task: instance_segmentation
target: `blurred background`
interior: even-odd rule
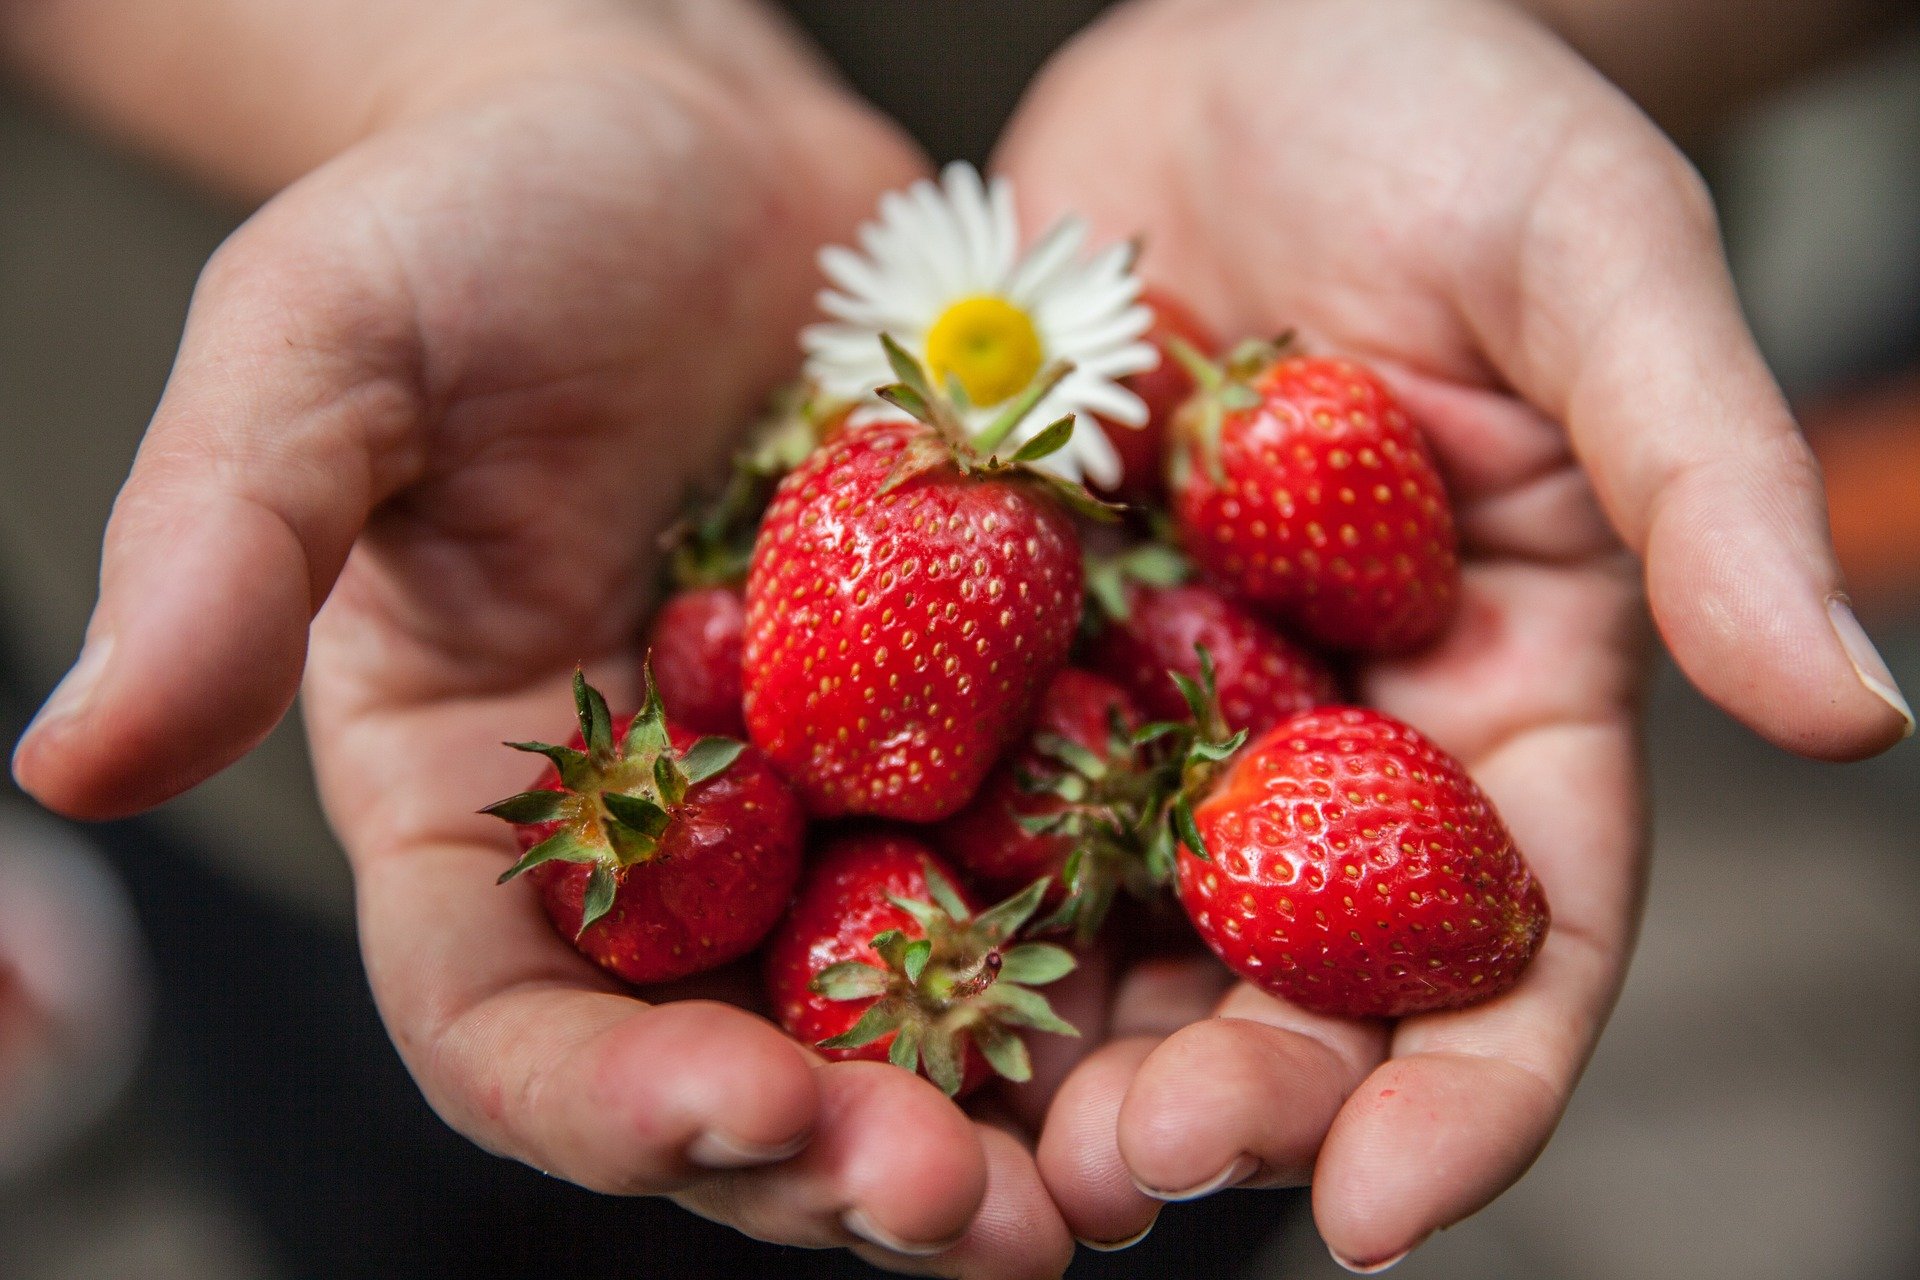
[[[418,1100],[378,1026],[354,953],[348,875],[313,800],[297,724],[288,724],[246,762],[148,819],[84,831],[43,816],[0,782],[0,1277],[10,1280],[386,1275],[585,1274],[598,1237],[577,1227],[583,1212],[631,1229],[675,1210],[597,1203],[465,1147]],[[1920,745],[1847,768],[1793,760],[1730,723],[1664,668],[1649,716],[1657,850],[1644,940],[1614,1022],[1554,1143],[1530,1175],[1491,1209],[1425,1245],[1396,1275],[1561,1280],[1879,1280],[1920,1274]],[[244,211],[212,204],[166,175],[115,153],[0,84],[0,477],[0,740],[10,744],[79,648],[101,528],[166,375],[196,272]],[[1828,475],[1836,538],[1862,616],[1904,687],[1920,691],[1920,30],[1827,70],[1753,111],[1696,156],[1719,194],[1735,273],[1762,344],[1801,410]],[[1003,60],[992,83],[920,85],[919,114],[936,155],[981,155],[1026,67]],[[1282,1219],[1250,1273],[1305,1278],[1340,1275],[1288,1199],[1242,1192],[1240,1216]],[[657,1274],[707,1274],[716,1235],[676,1225],[645,1265]],[[1084,19],[1088,5],[1058,5],[1037,50]],[[1170,1247],[1190,1206],[1173,1206],[1155,1234]]]

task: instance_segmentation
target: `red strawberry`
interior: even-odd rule
[[[697,738],[666,720],[650,678],[646,704],[638,715],[614,725],[604,699],[576,672],[575,695],[581,728],[572,745],[508,744],[547,756],[553,765],[534,788],[484,810],[515,824],[523,855],[500,879],[526,874],[537,885],[550,920],[582,953],[630,983],[660,983],[716,967],[750,951],[778,920],[799,877],[805,818],[797,799],[760,753],[741,743],[715,737]]]
[[[1422,437],[1383,382],[1350,359],[1275,357],[1271,347],[1245,349],[1222,371],[1194,361],[1196,372],[1212,383],[1178,417],[1172,479],[1174,509],[1186,550],[1202,568],[1250,604],[1271,610],[1310,640],[1329,647],[1379,653],[1408,651],[1434,638],[1449,618],[1458,594],[1459,571],[1451,510],[1439,473]]]
[[[1459,763],[1408,726],[1370,709],[1327,708],[1298,715],[1256,740],[1228,765],[1209,795],[1190,811],[1178,863],[1178,894],[1201,937],[1236,974],[1308,1009],[1343,1016],[1399,1017],[1471,1004],[1509,989],[1538,949],[1550,921],[1542,890],[1489,801]]]
[[[1207,649],[1215,668],[1221,711],[1229,728],[1257,734],[1292,714],[1334,701],[1339,694],[1330,671],[1321,661],[1210,587],[1201,584],[1163,585],[1126,577],[1128,562],[1144,560],[1139,550],[1117,562],[1119,578],[1102,567],[1089,582],[1102,608],[1101,626],[1090,653],[1090,665],[1128,691],[1151,716],[1172,720],[1188,714],[1185,702],[1169,671],[1199,679],[1198,647]],[[1156,574],[1164,584],[1173,578]]]
[[[838,838],[822,852],[767,950],[767,988],[778,1018],[790,1033],[834,1059],[886,1060],[926,1075],[952,1096],[970,1092],[996,1072],[1014,1081],[1031,1078],[1028,1054],[1017,1027],[1077,1035],[1032,988],[1064,976],[1075,964],[1063,949],[1043,943],[1009,944],[1038,905],[1045,886],[1041,881],[988,911],[977,913],[933,854],[909,835],[881,830]]]
[[[1038,397],[1033,390],[971,442],[953,410],[935,395],[916,366],[895,347],[904,384],[888,392],[926,421],[889,420],[848,427],[782,481],[763,522],[748,584],[744,669],[747,725],[752,739],[785,771],[816,815],[863,813],[925,822],[948,816],[966,804],[1003,749],[1025,728],[1039,694],[1064,661],[1077,622],[1082,589],[1077,535],[1061,502],[1064,483],[1023,466],[1064,443],[1073,423],[1066,418],[1021,447],[1008,464],[991,453]]]
[[[1154,323],[1142,339],[1156,348],[1161,359],[1153,369],[1121,378],[1121,385],[1141,397],[1147,408],[1147,420],[1141,428],[1130,427],[1096,415],[1094,419],[1113,446],[1122,464],[1122,481],[1107,493],[1122,501],[1144,505],[1158,502],[1164,494],[1168,433],[1175,414],[1197,386],[1190,371],[1169,352],[1169,339],[1178,339],[1206,357],[1215,354],[1218,341],[1193,312],[1172,296],[1156,288],[1147,288],[1141,299],[1154,311]]]
[[[654,616],[647,641],[651,664],[659,682],[662,700],[674,723],[694,733],[745,738],[741,668],[745,617],[744,597],[737,587],[715,586],[679,591],[670,596]]]

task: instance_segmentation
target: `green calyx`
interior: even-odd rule
[[[1220,442],[1227,415],[1256,407],[1261,401],[1252,381],[1290,351],[1295,342],[1293,333],[1288,331],[1273,339],[1249,339],[1235,346],[1223,361],[1214,361],[1177,336],[1168,338],[1168,350],[1194,380],[1197,390],[1175,419],[1175,430],[1181,446],[1171,450],[1170,480],[1177,492],[1191,480],[1194,448],[1198,448],[1213,484],[1225,483],[1220,457]]]
[[[1244,730],[1230,732],[1219,703],[1215,669],[1209,650],[1203,645],[1195,645],[1201,675],[1197,681],[1177,671],[1169,672],[1188,708],[1190,717],[1182,726],[1180,746],[1164,797],[1161,819],[1156,828],[1156,837],[1164,851],[1164,860],[1156,858],[1155,865],[1167,879],[1173,874],[1175,837],[1205,862],[1212,860],[1198,829],[1192,803],[1209,792],[1224,763],[1244,745],[1249,734]]]
[[[1190,712],[1186,720],[1154,722],[1130,730],[1115,712],[1111,717],[1105,757],[1050,734],[1036,739],[1036,748],[1062,766],[1057,774],[1021,780],[1030,793],[1052,795],[1064,803],[1055,813],[1015,817],[1022,829],[1033,835],[1062,836],[1075,842],[1059,874],[1068,893],[1056,911],[1035,926],[1035,932],[1071,929],[1083,943],[1096,935],[1119,888],[1147,901],[1174,876],[1177,846],[1183,841],[1200,857],[1207,857],[1191,804],[1210,789],[1220,766],[1246,742],[1246,732],[1230,732],[1220,711],[1213,662],[1205,646],[1196,646],[1201,671],[1198,680],[1171,671]]]
[[[820,1042],[822,1049],[854,1049],[893,1034],[888,1059],[905,1070],[919,1070],[950,1096],[962,1086],[967,1045],[972,1043],[999,1075],[1015,1081],[1028,1080],[1033,1072],[1021,1028],[1077,1037],[1079,1031],[1056,1015],[1036,988],[1055,981],[1075,969],[1074,957],[1059,945],[1015,941],[1042,901],[1049,882],[1045,879],[974,916],[951,884],[930,864],[925,868],[931,902],[894,896],[889,899],[921,927],[920,938],[894,928],[878,935],[870,942],[880,964],[852,960],[830,966],[814,978],[810,989],[829,999],[871,1001],[863,1016],[845,1033]]]
[[[1130,728],[1116,708],[1110,708],[1103,753],[1054,734],[1038,734],[1032,746],[1052,766],[1041,771],[1023,771],[1017,780],[1025,794],[1051,797],[1059,803],[1050,813],[1014,814],[1015,823],[1030,836],[1069,840],[1072,847],[1058,875],[1066,893],[1058,907],[1035,925],[1034,932],[1072,931],[1082,944],[1095,937],[1121,888],[1143,900],[1150,899],[1166,878],[1153,851],[1160,840],[1165,794],[1174,777],[1166,765],[1186,730],[1166,721]]]
[[[1004,460],[996,452],[1048,393],[1073,371],[1072,363],[1060,361],[1043,368],[1028,387],[1013,398],[978,432],[970,431],[965,422],[966,392],[957,380],[950,380],[945,392],[935,388],[924,366],[888,334],[879,337],[897,382],[879,389],[876,394],[931,429],[932,438],[906,451],[885,482],[886,489],[894,487],[935,466],[949,461],[965,475],[1005,475],[1033,480],[1075,513],[1103,522],[1116,521],[1119,508],[1094,496],[1082,485],[1032,465],[1063,448],[1071,438],[1077,420],[1067,413],[1021,444]]]
[[[1180,586],[1193,577],[1193,566],[1183,553],[1171,544],[1171,530],[1156,530],[1156,538],[1136,545],[1119,554],[1105,556],[1087,555],[1084,565],[1086,616],[1083,620],[1089,636],[1096,634],[1108,621],[1125,621],[1130,615],[1129,586],[1135,583],[1164,588]]]
[[[504,745],[546,757],[559,772],[561,788],[524,791],[480,810],[516,825],[560,824],[553,833],[527,850],[498,880],[502,884],[543,863],[561,861],[591,865],[578,936],[610,910],[620,882],[629,868],[650,861],[690,788],[723,772],[739,755],[745,744],[723,737],[703,737],[678,753],[671,747],[664,712],[648,666],[645,702],[618,743],[614,739],[612,720],[605,698],[576,669],[573,690],[584,749],[538,742],[511,742]]]
[[[668,586],[676,589],[737,585],[745,581],[759,525],[777,482],[800,463],[819,442],[824,426],[848,407],[843,403],[822,398],[805,382],[793,382],[776,392],[768,409],[750,435],[747,446],[735,455],[723,488],[710,499],[691,501],[684,516],[661,534],[661,545],[668,554]]]

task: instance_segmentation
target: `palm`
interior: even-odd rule
[[[1080,1064],[1049,1111],[1040,1166],[1077,1235],[1122,1240],[1152,1219],[1152,1200],[1128,1187],[1201,1188],[1234,1164],[1255,1184],[1313,1183],[1321,1231],[1345,1258],[1381,1260],[1478,1208],[1520,1174],[1546,1140],[1618,991],[1631,945],[1644,871],[1635,706],[1644,657],[1637,574],[1594,495],[1578,446],[1552,419],[1581,416],[1580,390],[1564,373],[1568,349],[1604,337],[1589,314],[1663,265],[1650,253],[1595,257],[1593,278],[1568,278],[1569,244],[1606,241],[1622,218],[1696,212],[1683,165],[1617,95],[1546,37],[1488,6],[1194,4],[1171,2],[1126,13],[1064,56],[1033,95],[1000,154],[1037,220],[1077,207],[1107,236],[1144,235],[1143,271],[1191,301],[1228,336],[1296,330],[1308,347],[1356,353],[1383,368],[1432,437],[1458,510],[1466,578],[1458,619],[1438,648],[1410,660],[1371,663],[1357,674],[1361,697],[1414,723],[1461,757],[1494,798],[1547,888],[1555,924],[1537,961],[1514,992],[1478,1008],[1381,1025],[1315,1017],[1227,977],[1212,961],[1156,959],[1121,975],[1111,989],[1109,1043]],[[1617,471],[1607,506],[1634,539],[1645,537]]]
[[[553,933],[527,887],[495,888],[510,842],[476,807],[526,785],[528,765],[499,741],[566,734],[566,677],[582,661],[616,701],[630,701],[638,672],[637,634],[655,577],[656,538],[692,476],[715,471],[769,388],[798,362],[793,335],[810,310],[816,245],[843,237],[883,190],[904,185],[920,162],[894,133],[822,81],[774,35],[734,27],[720,76],[653,41],[570,54],[566,66],[468,86],[341,156],[278,196],[226,245],[203,277],[175,373],[110,530],[96,630],[145,627],[146,642],[122,645],[97,697],[124,705],[75,734],[45,723],[19,759],[20,774],[61,808],[100,815],[150,804],[243,752],[290,700],[305,648],[304,704],[324,803],[355,867],[362,953],[384,1020],[424,1092],[447,1121],[484,1145],[601,1191],[663,1193],[756,1236],[804,1245],[939,1244],[967,1265],[995,1269],[1071,1247],[1024,1150],[1004,1133],[976,1127],[930,1085],[878,1063],[821,1065],[775,1027],[720,998],[640,1004]],[[1021,1224],[980,1241],[967,1231],[975,1219]],[[727,994],[725,976],[688,996]]]

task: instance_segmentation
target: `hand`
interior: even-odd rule
[[[136,811],[192,785],[248,750],[286,710],[301,679],[323,801],[355,867],[365,965],[388,1028],[428,1101],[478,1144],[602,1192],[660,1194],[759,1238],[811,1246],[851,1245],[882,1264],[1002,1277],[1058,1272],[1071,1245],[1025,1148],[999,1129],[973,1122],[924,1081],[880,1064],[824,1065],[766,1021],[720,998],[644,1005],[574,952],[547,924],[530,886],[495,887],[512,854],[509,833],[474,809],[529,782],[529,765],[499,741],[566,733],[569,676],[577,659],[617,701],[633,702],[656,539],[694,472],[713,470],[770,385],[792,367],[815,281],[811,255],[921,168],[900,138],[849,101],[757,14],[703,0],[657,30],[599,29],[459,51],[435,80],[394,95],[387,124],[271,201],[220,250],[201,280],[175,371],[108,530],[100,600],[82,661],[18,750],[21,783],[56,810],[96,818]]]
[[[1053,1101],[1039,1149],[1041,1171],[1076,1236],[1119,1242],[1146,1228],[1164,1200],[1233,1176],[1261,1186],[1312,1182],[1318,1228],[1338,1258],[1376,1265],[1477,1210],[1520,1176],[1548,1140],[1620,988],[1640,910],[1645,852],[1636,723],[1644,663],[1637,555],[1656,621],[1677,661],[1706,694],[1780,746],[1831,760],[1875,753],[1912,727],[1838,593],[1817,471],[1744,326],[1725,272],[1710,204],[1694,172],[1633,106],[1545,32],[1503,6],[1447,0],[1164,0],[1125,8],[1063,53],[1033,91],[999,156],[1035,224],[1077,207],[1108,237],[1145,232],[1144,271],[1193,301],[1228,337],[1297,328],[1311,348],[1347,350],[1384,368],[1433,437],[1458,507],[1467,568],[1459,620],[1435,651],[1363,670],[1359,692],[1457,752],[1493,796],[1545,885],[1555,919],[1541,954],[1513,993],[1471,1010],[1374,1025],[1311,1015],[1227,978],[1212,960],[1155,960],[1116,979],[1107,1042],[1082,1061]]]

